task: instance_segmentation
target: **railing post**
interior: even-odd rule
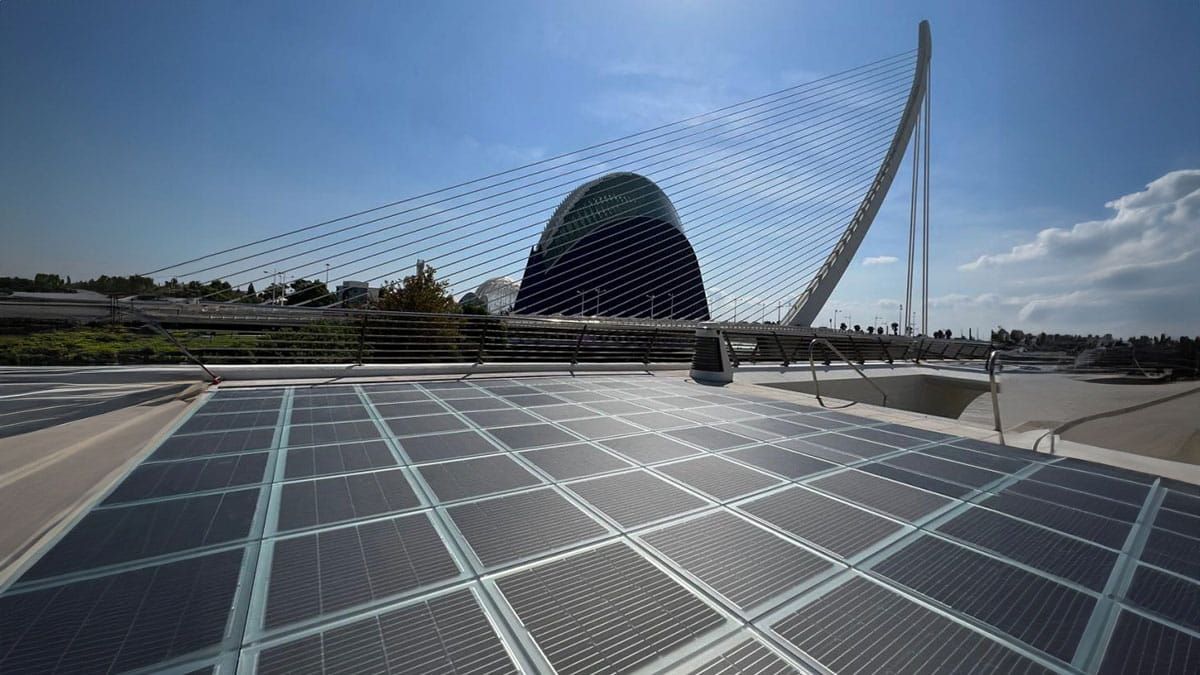
[[[725,343],[728,349],[729,357],[734,367],[740,367],[740,360],[727,332],[721,331],[717,331],[723,335]]]
[[[989,355],[986,363],[986,367],[989,377],[991,395],[995,429],[999,435],[999,440],[1001,445],[1005,445],[998,400],[998,387],[995,376],[995,370],[1000,358],[1000,354],[998,350],[993,350]]]
[[[362,318],[356,357],[357,365],[362,366],[364,361],[364,355],[365,339],[368,322],[368,313],[364,311]]]
[[[578,356],[581,349],[582,343],[587,332],[588,324],[585,323],[583,326],[576,343],[573,355],[572,354],[571,365],[573,366],[578,364]]]
[[[485,319],[477,347],[477,352],[475,362],[478,365],[483,363],[483,356],[484,348],[489,322]]]
[[[779,350],[783,365],[785,368],[789,366],[789,360],[786,352],[777,332],[773,330],[771,334]]]
[[[648,365],[649,361],[649,357],[657,338],[658,332],[658,328],[655,328],[652,333],[651,337],[646,346],[643,357],[643,365]]]
[[[730,360],[731,353],[725,347],[729,340],[718,327],[702,326],[696,329],[696,340],[690,376],[694,381],[710,384],[724,385],[733,381],[733,372]]]

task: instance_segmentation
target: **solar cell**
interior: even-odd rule
[[[755,516],[783,530],[844,558],[852,557],[902,529],[901,524],[797,486],[738,505],[739,509]]]
[[[501,452],[500,448],[494,445],[481,435],[472,431],[459,432],[434,435],[408,437],[400,440],[401,447],[410,460],[416,463],[441,460]]]
[[[278,420],[279,414],[277,410],[266,410],[220,414],[194,415],[183,424],[175,433],[180,434],[202,433],[260,427],[274,427]]]
[[[805,438],[806,442],[830,448],[862,458],[872,458],[880,455],[897,452],[897,448],[862,439],[846,436],[836,433],[827,433]]]
[[[369,517],[417,507],[421,505],[402,468],[354,474],[284,484],[281,488],[278,528],[281,532]]]
[[[751,443],[752,439],[722,430],[710,427],[694,427],[674,430],[663,432],[668,435],[692,444],[710,451],[719,451]]]
[[[870,463],[858,466],[861,471],[889,479],[952,498],[961,498],[973,491],[973,488],[945,481],[925,475],[899,468],[887,463]]]
[[[701,451],[660,435],[649,433],[626,437],[609,439],[599,442],[604,446],[612,449],[638,463],[647,464],[699,454]]]
[[[953,440],[953,445],[975,451],[1012,459],[1017,459],[1035,462],[1046,462],[1054,457],[1029,450],[968,438]]]
[[[1112,500],[1050,484],[1027,479],[1019,481],[1004,488],[1002,492],[1021,494],[1055,504],[1070,507],[1101,516],[1131,523],[1137,520],[1140,510],[1139,506]]]
[[[577,420],[564,421],[559,424],[586,439],[591,440],[606,438],[640,432],[640,428],[613,418],[600,417]]]
[[[728,456],[787,478],[792,479],[837,468],[837,465],[818,459],[770,445],[759,445],[728,452]]]
[[[607,534],[607,530],[581,510],[550,487],[526,492],[455,505],[448,508],[447,512],[481,563],[486,567],[493,567],[527,557],[543,554]]]
[[[704,424],[723,421],[735,421],[755,419],[762,419],[756,413],[728,406],[711,406],[688,409],[681,409],[672,407],[661,399],[655,399],[659,403],[665,404],[659,410],[667,411],[679,417]]]
[[[422,465],[419,470],[423,478],[440,500],[445,502],[497,493],[543,483],[540,479],[507,455],[494,455],[485,457]]]
[[[807,455],[840,464],[846,464],[861,461],[861,457],[813,443],[805,439],[783,439],[773,444]]]
[[[709,503],[643,470],[637,470],[565,484],[568,488],[625,528],[633,528],[664,518],[677,515],[708,506]]]
[[[1052,671],[957,623],[861,577],[855,577],[809,604],[771,625],[774,631],[835,673],[871,675],[877,673],[932,673],[949,675],[971,672],[1048,674]]]
[[[326,446],[318,446],[287,449],[285,457],[285,479],[293,479],[332,474],[353,472],[395,466],[397,461],[385,442],[380,440]]]
[[[898,424],[885,424],[875,428],[881,430],[901,434],[924,440],[928,442],[940,442],[954,439],[953,435],[945,433]]]
[[[1032,464],[1022,459],[1011,458],[970,450],[952,445],[939,445],[922,449],[918,451],[920,453],[996,471],[1002,473],[1014,473]]]
[[[460,412],[509,409],[513,407],[510,403],[499,398],[493,397],[484,397],[480,398],[455,399],[446,402],[446,405]]]
[[[1200,580],[1200,539],[1194,538],[1158,528],[1152,528],[1141,555],[1142,561],[1170,570],[1194,580]]]
[[[381,434],[373,422],[367,421],[354,421],[326,424],[302,425],[293,425],[288,428],[288,446],[315,445],[322,445],[361,441],[380,438]]]
[[[504,426],[511,426],[537,423],[541,421],[529,413],[514,408],[509,409],[474,411],[463,413],[467,418],[477,425],[483,428],[490,428]]]
[[[1051,465],[1044,466],[1031,476],[1031,480],[1040,481],[1125,502],[1140,508],[1149,490],[1149,486],[1077,470]]]
[[[279,395],[265,398],[254,398],[228,399],[222,400],[211,398],[200,407],[196,414],[217,414],[269,410],[278,411],[281,406],[282,399]]]
[[[353,385],[337,385],[315,384],[308,386],[297,386],[293,388],[294,400],[306,399],[315,397],[322,400],[329,396],[355,394],[355,389]]]
[[[856,429],[847,429],[841,432],[845,435],[891,446],[906,449],[927,444],[926,440],[875,428],[858,428]]]
[[[977,488],[980,488],[1005,478],[1003,474],[993,471],[952,461],[941,459],[917,452],[899,455],[883,461],[888,464],[908,470],[926,474],[945,480]]]
[[[516,406],[524,408],[536,408],[561,404],[565,401],[561,399],[547,394],[528,394],[530,395],[510,396],[503,397]]]
[[[724,621],[717,612],[628,547],[619,543],[580,553],[501,577],[496,583],[555,671],[561,673],[624,673],[644,665],[718,627]]]
[[[1116,552],[1059,534],[1053,531],[982,508],[972,508],[961,515],[939,526],[938,531],[1012,559],[1098,591],[1103,590],[1117,558]]]
[[[347,393],[327,394],[318,393],[314,390],[296,389],[292,402],[293,412],[304,409],[351,405],[361,404],[359,396],[351,391]]]
[[[594,417],[599,414],[594,411],[580,405],[568,404],[562,405],[544,406],[537,409],[537,414],[542,417],[554,421],[590,417]]]
[[[643,539],[689,573],[693,574],[743,610],[748,610],[798,586],[833,567],[832,563],[733,514],[721,511],[641,535]]]
[[[315,424],[337,422],[343,422],[370,419],[370,414],[365,406],[360,404],[332,407],[308,408],[292,409],[290,423],[294,425],[299,424]]]
[[[738,498],[776,485],[780,482],[778,478],[731,462],[721,457],[707,455],[700,457],[658,466],[657,470],[681,482],[722,502]]]
[[[648,429],[657,430],[662,430],[690,426],[691,422],[682,418],[659,411],[652,411],[652,412],[624,415],[622,419]]]
[[[429,400],[429,396],[426,393],[413,389],[411,390],[400,390],[396,391],[390,390],[384,391],[372,390],[368,390],[368,397],[375,405],[382,404]]]
[[[467,429],[468,425],[452,414],[435,414],[410,417],[396,418],[384,420],[394,435],[400,437],[439,433]]]
[[[191,458],[219,454],[229,454],[268,449],[273,445],[274,429],[268,428],[253,429],[201,434],[185,436],[172,436],[166,439],[151,456],[148,461],[165,461]]]
[[[269,457],[268,453],[262,452],[180,461],[143,464],[133,470],[104,501],[105,505],[198,492],[224,489],[258,483],[264,480],[264,473]]]
[[[578,438],[550,424],[535,424],[530,425],[490,429],[489,433],[511,449],[518,450],[577,442]]]
[[[955,610],[976,618],[1065,661],[1071,660],[1096,603],[1095,598],[1048,579],[935,537],[924,536],[872,566],[873,571],[939,601]]]
[[[1162,507],[1188,514],[1195,517],[1200,517],[1200,498],[1195,497],[1173,488],[1167,490],[1162,501]]]
[[[1200,638],[1128,611],[1122,611],[1110,640],[1102,663],[1098,672],[1102,675],[1192,675],[1200,670]]]
[[[1116,549],[1122,548],[1130,528],[1128,523],[1103,517],[1068,507],[1058,505],[1009,492],[1004,492],[980,502],[984,506],[1070,534]]]
[[[1153,475],[1118,467],[1068,457],[1062,459],[1054,464],[1055,467],[1067,467],[1097,474],[1108,476],[1138,483],[1148,486],[1154,483],[1157,477]]]
[[[1155,517],[1154,526],[1182,534],[1195,536],[1200,534],[1200,517],[1172,510],[1164,507],[1159,509]]]
[[[631,463],[588,444],[581,443],[573,445],[527,451],[520,453],[525,458],[557,480],[564,480],[602,473],[631,467]]]
[[[929,514],[951,503],[947,498],[861,472],[850,470],[820,478],[809,484],[821,489],[903,519],[914,520]]]
[[[21,580],[39,579],[245,539],[249,535],[261,488],[243,490],[92,510],[44,555]]]
[[[694,672],[698,675],[781,675],[800,672],[757,640],[747,639],[732,646],[711,660],[698,667]]]
[[[0,598],[0,633],[4,649],[0,649],[0,673],[73,672],[121,672],[150,665],[217,645],[225,636],[244,552],[239,548],[22,593],[9,593]]]
[[[771,438],[791,437],[816,432],[817,428],[782,419],[761,417],[763,418],[748,419],[740,422],[740,426],[748,427],[769,433]]]
[[[381,417],[388,418],[404,418],[429,415],[446,415],[447,411],[443,406],[433,400],[421,400],[417,401],[375,404],[375,408]],[[418,433],[424,433],[443,430],[439,428],[432,428],[426,431],[420,425],[424,422],[417,420],[410,426],[415,430],[409,431],[409,426],[398,420],[394,426],[389,419],[389,426],[399,435]],[[441,420],[434,420],[425,423],[434,424]],[[463,399],[472,401],[493,399]],[[442,416],[441,421],[447,418]]]
[[[1138,565],[1131,584],[1126,594],[1127,602],[1193,630],[1200,631],[1200,584],[1142,565]]]
[[[457,577],[460,571],[425,512],[274,540],[263,623],[266,628],[273,628],[401,594]]]
[[[587,407],[607,415],[616,415],[646,412],[647,408],[625,401],[617,400],[611,401],[604,401],[589,403]]]
[[[474,672],[503,673],[518,672],[503,644],[469,590],[459,590],[432,599],[385,612],[264,649],[258,656],[257,671],[265,675],[305,672],[380,672],[417,675],[438,672]]]

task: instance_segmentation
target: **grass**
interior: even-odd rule
[[[136,329],[120,326],[78,327],[0,336],[0,365],[111,365],[115,364],[180,363],[186,359],[178,348],[162,335],[145,329]],[[184,346],[193,351],[217,348],[236,350],[252,348],[257,338],[250,336],[224,335],[198,331],[180,331],[172,333]]]

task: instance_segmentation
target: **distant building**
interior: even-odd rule
[[[485,281],[472,293],[466,294],[473,297],[475,301],[485,305],[489,314],[501,314],[511,311],[516,301],[520,288],[520,283],[508,277],[497,277]]]
[[[378,300],[380,289],[370,287],[367,282],[355,281],[343,281],[336,289],[338,302],[345,306],[349,306],[364,305]]]
[[[531,251],[515,302],[514,313],[588,315],[709,320],[709,310],[697,258],[683,231],[678,214],[664,192],[650,180],[638,174],[623,172],[606,175],[577,187],[558,207]]]

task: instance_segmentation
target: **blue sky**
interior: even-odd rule
[[[919,19],[929,18],[934,34],[932,323],[958,330],[1020,325],[1037,330],[1198,333],[1200,257],[1188,257],[1197,230],[1189,170],[1200,169],[1200,16],[1197,3],[1043,3],[551,2],[541,3],[251,2],[43,2],[8,0],[0,8],[0,275],[134,273],[602,141],[912,49]],[[904,256],[907,206],[903,174],[821,322],[837,308],[863,322],[895,314],[904,264],[861,265],[867,257]],[[1144,209],[1104,206],[1159,179],[1161,197]],[[1119,234],[1004,258],[1013,248],[1057,241],[1054,227],[1068,244],[1092,230]],[[1115,286],[1088,275],[1125,262],[1150,266]],[[1074,229],[1079,224],[1132,220],[1136,226]]]

